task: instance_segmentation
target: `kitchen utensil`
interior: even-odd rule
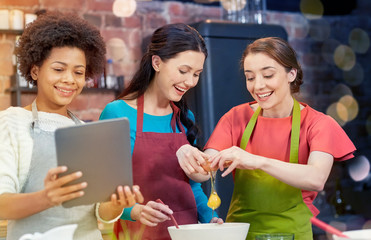
[[[362,229],[362,230],[344,231],[343,234],[345,234],[345,235],[350,237],[348,238],[340,237],[336,235],[333,235],[333,239],[336,240],[349,240],[347,239],[354,240],[371,240],[371,229]]]
[[[168,228],[169,233],[172,240],[203,240],[207,239],[218,240],[245,240],[249,229],[250,223],[225,223],[221,224],[213,223],[209,223],[207,224],[196,224],[180,225],[178,229],[173,226]]]
[[[173,215],[169,215],[174,224],[176,228],[179,228],[179,226]],[[156,202],[164,204],[162,201],[163,200],[157,199]]]
[[[292,233],[274,233],[270,234],[264,234],[256,235],[255,238],[257,240],[294,240],[294,234]]]
[[[349,238],[348,236],[344,234],[339,230],[324,222],[320,220],[315,217],[313,217],[312,216],[311,221],[313,224],[327,232],[332,233],[330,234],[336,235],[345,239]]]

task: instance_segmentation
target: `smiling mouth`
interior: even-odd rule
[[[272,92],[264,94],[258,94],[256,95],[260,98],[263,98],[268,97],[274,93]]]
[[[174,86],[178,91],[182,92],[186,92],[187,90],[188,89],[179,88],[181,87]]]
[[[75,90],[67,90],[56,87],[57,90],[64,93],[71,93]]]

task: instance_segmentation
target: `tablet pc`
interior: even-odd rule
[[[71,207],[81,205],[86,205],[99,202],[110,201],[111,194],[116,192],[117,186],[122,185],[132,186],[133,185],[129,122],[127,118],[118,118],[116,119],[104,120],[63,128],[57,129],[55,133],[55,141],[58,166],[67,166],[68,170],[64,175],[78,171],[83,173],[82,177],[68,184],[69,185],[87,181],[88,185],[84,190],[85,194],[81,197],[67,201],[62,204],[65,207]]]

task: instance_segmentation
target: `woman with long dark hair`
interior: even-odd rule
[[[204,40],[196,30],[188,25],[179,23],[166,25],[158,29],[153,33],[150,44],[141,61],[139,68],[129,85],[117,99],[106,106],[101,115],[100,119],[127,117],[130,121],[134,183],[141,186],[141,190],[145,199],[145,205],[137,204],[132,209],[125,209],[121,219],[126,220],[138,220],[136,223],[126,221],[126,225],[131,232],[139,230],[141,224],[149,226],[145,230],[142,239],[171,239],[166,228],[172,224],[167,216],[173,214],[180,224],[188,224],[202,222],[218,221],[217,217],[212,220],[211,210],[206,205],[207,199],[201,188],[199,183],[191,182],[178,163],[176,152],[179,147],[187,143],[193,145],[198,133],[193,114],[188,108],[183,95],[197,84],[207,55]],[[121,230],[123,222],[116,224],[115,230],[117,235]],[[166,205],[156,202],[155,199],[161,199]],[[207,176],[200,166],[200,170]]]

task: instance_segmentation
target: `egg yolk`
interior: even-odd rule
[[[221,200],[217,193],[215,191],[211,193],[208,201],[207,206],[211,208],[213,210],[214,210],[220,206],[221,202]]]

